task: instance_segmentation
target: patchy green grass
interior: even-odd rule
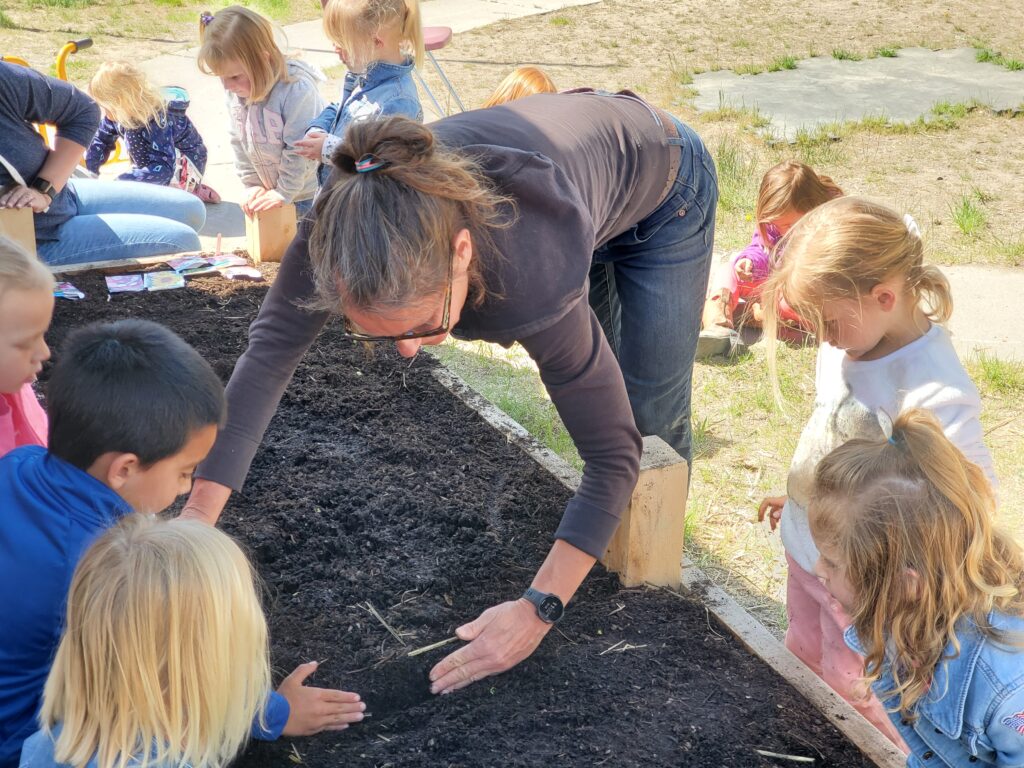
[[[6,13],[3,9],[0,9],[0,28],[9,29],[13,29],[17,27],[15,23]]]
[[[571,19],[565,16],[554,16],[550,18],[549,22],[552,26],[561,27],[566,27],[571,25],[572,23]]]
[[[873,53],[874,57],[895,58],[898,54],[898,48],[891,46],[884,46],[876,49]]]
[[[718,209],[726,213],[746,212],[753,209],[760,181],[756,164],[753,158],[749,156],[737,142],[725,137],[715,150],[715,162],[718,175],[719,193]]]
[[[976,61],[984,63],[992,63],[1012,71],[1019,71],[1024,70],[1024,61],[1010,58],[1004,56],[1000,53],[988,48],[980,48],[976,54]]]
[[[988,354],[978,354],[971,365],[973,376],[978,385],[1001,395],[1008,395],[1024,397],[1024,363],[1012,360],[1002,360]]]
[[[831,54],[834,59],[841,60],[858,61],[862,59],[862,56],[853,52],[839,48],[833,49]]]
[[[975,236],[984,230],[987,224],[987,217],[983,208],[983,203],[981,197],[977,192],[973,190],[969,193],[963,194],[951,207],[952,220],[962,234],[969,237]]]
[[[768,65],[767,70],[771,72],[786,70],[792,70],[797,68],[798,62],[797,58],[794,56],[787,55],[774,60]]]

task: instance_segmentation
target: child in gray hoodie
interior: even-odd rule
[[[286,59],[274,40],[273,27],[267,19],[242,6],[230,6],[212,15],[205,13],[201,16],[201,46],[198,56],[200,70],[219,77],[228,94],[232,143],[237,171],[246,188],[246,196],[241,206],[248,215],[294,202],[300,218],[310,207],[317,188],[316,163],[301,156],[295,149],[295,143],[304,137],[307,126],[323,111],[324,103],[317,90],[317,82],[326,79],[319,71],[302,62]]]

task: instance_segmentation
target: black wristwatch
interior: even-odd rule
[[[535,606],[538,617],[546,623],[553,624],[563,617],[564,607],[560,598],[556,595],[542,592],[531,587],[527,589],[522,597]]]
[[[55,189],[53,184],[44,178],[37,176],[29,185],[29,187],[49,197],[52,203],[55,196]]]

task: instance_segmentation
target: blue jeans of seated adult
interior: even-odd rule
[[[140,182],[75,179],[69,182],[78,200],[79,213],[59,227],[59,240],[38,243],[38,252],[43,261],[51,265],[66,265],[96,261],[128,259],[199,250],[201,244],[197,233],[206,220],[205,205],[196,196],[178,189]]]
[[[637,427],[642,435],[659,435],[689,463],[691,455],[691,377],[711,264],[718,190],[714,161],[695,131],[675,120],[681,138],[668,140],[681,148],[681,163],[675,183],[659,208],[630,230],[608,242],[594,253],[588,297],[620,364]]]

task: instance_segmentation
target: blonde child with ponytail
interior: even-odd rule
[[[845,636],[848,645],[866,658],[865,682],[871,684],[909,748],[908,766],[1023,765],[1024,761],[1024,553],[1018,543],[994,527],[995,497],[984,473],[948,440],[939,421],[927,411],[916,409],[902,413],[891,427],[883,416],[884,433],[872,439],[853,439],[831,452],[817,465],[809,511],[810,529],[819,552],[816,573],[853,621]]]
[[[320,186],[325,184],[332,168],[331,158],[349,125],[356,121],[398,115],[421,122],[423,114],[413,73],[425,54],[418,0],[322,0],[324,8],[323,23],[325,32],[348,69],[339,101],[327,106],[310,125],[305,137],[296,143],[299,153],[308,159],[319,161],[317,175]]]
[[[772,530],[780,523],[789,569],[787,588],[787,647],[898,744],[900,740],[877,700],[857,684],[863,673],[863,661],[845,646],[842,636],[850,620],[812,572],[818,556],[806,517],[817,463],[831,450],[853,438],[878,436],[877,410],[895,414],[907,408],[926,408],[936,415],[947,436],[994,482],[993,467],[979,419],[981,408],[979,393],[958,359],[947,332],[941,325],[953,312],[949,283],[938,269],[925,263],[920,232],[913,220],[877,203],[858,197],[842,197],[823,204],[803,217],[778,244],[778,260],[762,291],[769,366],[776,379],[776,334],[783,299],[814,331],[821,344],[815,372],[815,407],[798,443],[787,482],[788,495],[765,498],[759,507],[759,519],[769,516]]]

